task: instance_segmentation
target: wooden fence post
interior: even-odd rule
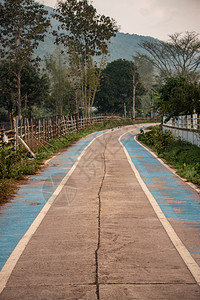
[[[26,126],[27,134],[27,142],[30,143],[30,129],[29,122],[28,118],[26,119],[27,123],[27,128]]]
[[[16,147],[17,149],[19,144],[18,135],[18,129],[19,119],[17,115],[16,120],[16,125],[15,123],[16,128],[15,126],[16,137],[15,135],[16,143]]]
[[[38,123],[38,139],[40,143],[41,138],[40,133],[41,135],[41,121],[39,118]]]
[[[43,135],[43,140],[46,141],[45,127],[45,119],[43,119],[43,129],[42,127]]]
[[[23,137],[26,142],[27,139],[27,129],[26,131],[27,126],[26,117],[24,120],[24,137]]]
[[[20,135],[22,138],[23,134],[23,124],[24,120],[22,118],[20,121]]]

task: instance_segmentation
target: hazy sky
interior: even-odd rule
[[[193,31],[200,33],[200,0],[93,0],[92,2],[98,13],[106,15],[115,19],[117,23],[120,27],[120,31],[126,33],[152,36],[164,40],[168,40],[168,35],[176,32]],[[37,0],[45,5],[53,7],[57,4],[57,0]]]

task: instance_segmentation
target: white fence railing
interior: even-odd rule
[[[167,117],[163,117],[163,131],[167,131],[170,130],[175,138],[179,138],[184,141],[194,144],[200,147],[200,119],[198,115],[196,114],[192,114],[194,115],[185,115],[171,118],[168,122],[165,122],[166,118]]]

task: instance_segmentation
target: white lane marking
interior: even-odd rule
[[[2,292],[6,285],[16,264],[23,252],[28,243],[35,232],[46,215],[48,211],[54,202],[56,198],[61,191],[72,174],[76,168],[80,160],[86,151],[96,139],[109,132],[111,130],[109,130],[97,136],[89,143],[79,156],[74,164],[67,174],[63,179],[52,195],[47,202],[35,219],[27,231],[18,243],[14,250],[13,251],[4,265],[0,273],[0,293]]]
[[[179,253],[188,268],[193,276],[198,285],[200,286],[200,268],[199,266],[193,258],[182,242],[178,236],[165,216],[157,202],[151,193],[142,179],[138,171],[132,161],[125,147],[121,141],[121,139],[126,133],[122,135],[121,135],[119,139],[119,141],[126,155],[128,161],[138,181],[146,195],[156,214],[168,235],[170,239]]]

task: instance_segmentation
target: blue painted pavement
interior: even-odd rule
[[[145,149],[134,140],[135,133],[128,133],[121,137],[121,141],[127,150],[132,161],[139,173],[141,177],[159,205],[165,215],[172,224],[178,222],[181,224],[186,224],[194,228],[194,230],[200,232],[200,198],[197,192],[191,188],[187,185],[153,156],[150,152]],[[197,257],[200,253],[200,239],[199,241],[199,245],[197,245],[199,252],[193,253]]]
[[[95,137],[99,136],[103,132],[96,132],[82,139],[77,143],[66,151],[55,157],[50,161],[50,167],[47,167],[44,171],[37,175],[31,176],[31,180],[21,186],[15,198],[3,207],[0,210],[0,269],[1,269],[16,246],[46,203],[59,184],[71,168],[81,153],[86,147]]]

